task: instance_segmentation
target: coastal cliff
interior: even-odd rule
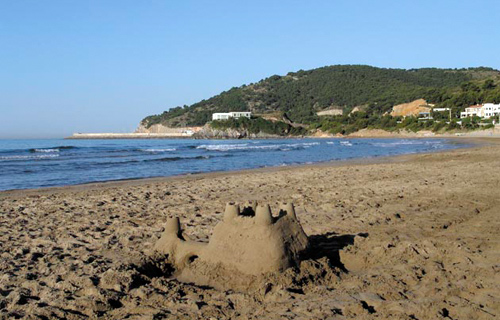
[[[208,124],[193,134],[193,138],[204,139],[239,139],[248,138],[252,139],[267,138],[279,138],[280,136],[276,134],[271,134],[260,131],[256,133],[251,132],[247,129],[224,128],[218,129],[214,128]]]

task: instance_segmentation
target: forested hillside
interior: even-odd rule
[[[142,122],[146,127],[159,123],[170,126],[186,126],[202,125],[211,120],[211,114],[215,112],[242,111],[252,111],[255,115],[278,111],[286,114],[294,122],[309,124],[316,124],[321,121],[316,112],[330,108],[342,108],[346,113],[356,106],[362,106],[363,111],[370,115],[381,115],[390,110],[393,105],[423,98],[430,103],[453,107],[455,113],[459,112],[467,105],[484,102],[500,102],[500,72],[491,68],[445,69],[430,68],[414,69],[390,69],[359,65],[336,65],[305,71],[291,72],[284,76],[275,75],[255,83],[231,89],[213,97],[188,106],[172,108],[159,115],[147,116]]]

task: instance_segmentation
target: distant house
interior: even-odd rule
[[[239,112],[220,113],[213,113],[212,116],[212,120],[226,120],[230,118],[233,118],[237,119],[241,117],[251,118],[251,112],[237,111]]]
[[[473,105],[473,106],[466,107],[464,112],[461,112],[461,118],[463,118],[477,116],[481,117],[481,113],[482,105]]]
[[[493,116],[497,116],[500,115],[500,104],[487,103],[483,105],[483,117],[485,118],[489,118]]]
[[[465,112],[461,112],[461,118],[471,117],[476,116],[487,119],[493,116],[495,116],[500,115],[500,104],[487,103],[483,105],[475,105],[465,108]]]

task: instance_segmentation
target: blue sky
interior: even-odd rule
[[[463,1],[459,0],[423,1],[195,1],[136,1],[0,0],[0,138],[34,138],[63,137],[75,132],[132,132],[142,118],[178,105],[191,104],[235,86],[257,81],[270,75],[336,64],[364,64],[393,68],[489,66],[500,69],[500,1]]]

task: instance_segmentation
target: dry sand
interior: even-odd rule
[[[22,318],[37,319],[83,319],[99,317],[113,319],[368,319],[493,319],[500,314],[500,245],[499,241],[500,179],[500,145],[490,145],[432,154],[404,156],[363,163],[326,164],[267,170],[252,170],[233,173],[209,174],[38,190],[0,193],[0,319]],[[194,240],[207,240],[222,215],[226,201],[262,200],[273,204],[283,201],[294,201],[297,215],[310,239],[314,254],[297,269],[288,269],[284,274],[270,274],[251,292],[224,291],[182,283],[168,277],[171,273],[167,265],[144,258],[163,231],[167,216],[180,216],[187,234]]]

